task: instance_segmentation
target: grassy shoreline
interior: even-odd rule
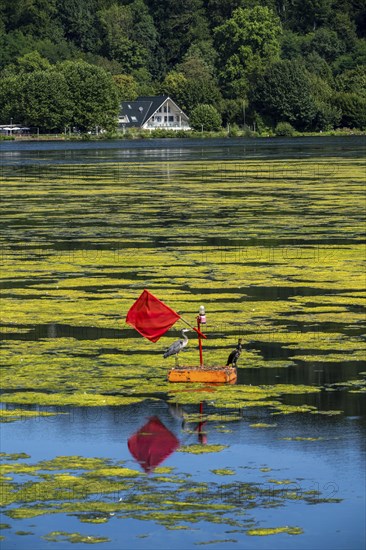
[[[366,136],[366,130],[343,128],[341,129],[319,132],[294,132],[292,136],[281,135],[277,135],[273,132],[264,132],[260,133],[249,130],[229,132],[225,130],[214,132],[188,131],[157,130],[152,132],[137,129],[137,130],[123,132],[107,132],[99,135],[85,134],[76,134],[72,135],[64,134],[47,134],[35,135],[13,136],[0,136],[0,141],[93,141],[116,140],[130,140],[153,139],[162,138],[167,139],[171,138],[176,139],[190,139],[245,138],[250,138],[254,139],[263,138],[276,137],[280,138],[287,137],[295,138],[302,137],[331,137]]]

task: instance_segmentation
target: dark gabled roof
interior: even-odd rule
[[[142,126],[159,108],[170,96],[162,95],[160,96],[142,96],[133,101],[122,101],[121,107],[120,116],[124,115],[128,116],[129,121],[126,125],[126,127]]]

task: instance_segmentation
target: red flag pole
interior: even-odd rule
[[[201,324],[206,324],[206,318],[205,309],[203,305],[201,305],[199,309],[199,313],[197,317],[197,325],[198,329],[197,329],[199,340],[199,347],[200,363],[200,367],[203,368],[204,366],[203,356],[202,345],[202,334],[200,330]]]
[[[199,334],[201,338],[206,339],[207,339],[207,335],[206,337],[201,331],[200,333],[199,329],[193,326],[184,319],[181,317],[180,316],[181,321],[182,321],[186,324],[193,330],[198,334]]]
[[[203,320],[203,324],[207,323],[206,322],[206,317],[204,312],[204,308],[202,305],[200,308],[200,312],[196,319],[197,319],[197,328],[196,328],[189,324],[186,320],[181,317],[181,320],[193,329],[198,335],[199,350],[200,362],[200,367],[204,366],[203,360],[202,339],[202,338],[207,339],[207,336],[206,336],[202,333],[200,329]]]
[[[199,314],[197,317],[198,339],[199,339],[199,349],[200,363],[200,367],[203,367],[203,355],[202,344],[202,340],[200,334],[201,334],[200,330],[201,322],[201,317]]]

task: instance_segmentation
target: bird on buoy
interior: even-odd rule
[[[183,339],[180,339],[173,343],[165,352],[163,356],[165,358],[166,358],[172,355],[175,355],[176,366],[178,366],[178,354],[181,350],[187,346],[188,342],[188,338],[185,333],[190,331],[188,330],[190,329],[183,329],[182,331],[182,335]]]
[[[242,349],[242,340],[243,339],[239,338],[238,343],[236,347],[229,355],[226,366],[232,365],[233,367],[237,367],[237,362],[240,356]]]

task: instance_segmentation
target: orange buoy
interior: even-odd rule
[[[168,382],[190,382],[213,383],[235,383],[237,376],[237,372],[235,367],[228,366],[222,367],[212,367],[205,366],[201,367],[177,367],[170,370],[168,374]]]

